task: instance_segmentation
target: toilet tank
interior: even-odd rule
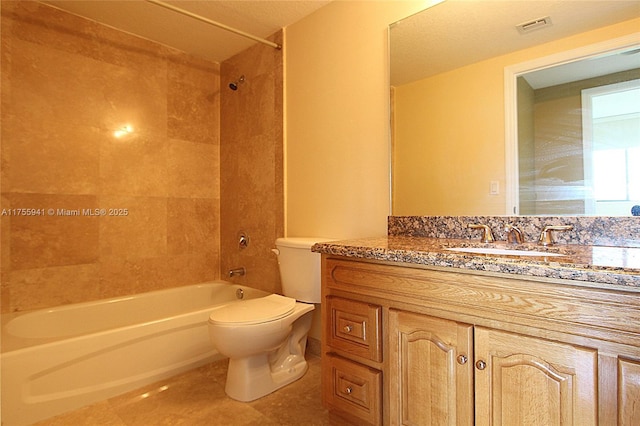
[[[278,261],[282,285],[283,295],[294,298],[299,301],[311,303],[320,303],[321,299],[321,269],[320,267],[321,255],[311,251],[311,247],[316,243],[330,241],[332,239],[317,237],[291,237],[287,238],[278,238],[276,242]]]

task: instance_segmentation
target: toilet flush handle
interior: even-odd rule
[[[274,253],[274,254],[278,256],[280,253],[279,249],[275,248],[270,250]]]

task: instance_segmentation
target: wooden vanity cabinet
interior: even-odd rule
[[[324,255],[323,260],[323,395],[325,404],[338,419],[335,423],[410,425],[635,425],[640,424],[640,304],[638,294],[585,287],[567,282],[536,281],[493,275],[480,275],[334,258]],[[363,393],[363,385],[353,386],[352,382],[363,384],[368,391],[366,400],[350,401],[348,395]],[[341,336],[349,328],[355,337]],[[356,376],[343,381],[335,375]]]
[[[527,424],[543,425],[564,424],[587,425],[597,424],[597,353],[593,350],[543,340],[397,310],[389,310],[389,365],[398,367],[389,369],[389,388],[399,392],[390,395],[391,424],[458,425],[473,425],[475,416],[477,425],[490,424],[522,425]]]

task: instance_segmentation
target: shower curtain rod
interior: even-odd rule
[[[245,32],[228,26],[193,13],[158,0],[145,0],[148,2],[198,20],[245,37],[272,47],[279,50],[283,49],[281,45]]]

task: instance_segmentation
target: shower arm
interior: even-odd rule
[[[278,50],[282,50],[282,45],[253,35],[226,25],[201,16],[158,0],[145,0],[148,2],[184,15],[209,24],[230,32],[232,32],[236,34],[253,40],[272,47]]]

